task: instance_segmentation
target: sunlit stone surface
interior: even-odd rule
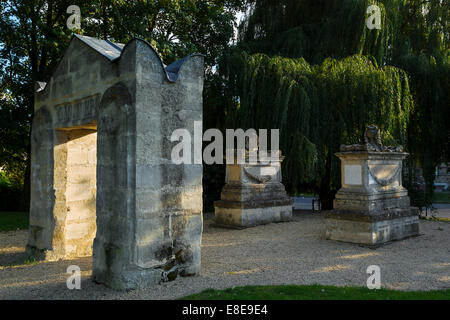
[[[48,83],[38,83],[36,87],[34,117],[32,129],[32,154],[30,232],[27,250],[33,256],[49,260],[65,259],[93,255],[93,279],[116,289],[136,288],[199,273],[202,226],[202,165],[173,165],[171,159],[172,143],[169,138],[174,130],[184,128],[194,133],[194,121],[202,121],[203,57],[199,55],[189,56],[165,68],[152,46],[141,40],[132,40],[126,46],[88,37],[74,36],[69,46]]]
[[[342,187],[335,196],[334,209],[325,214],[327,227],[326,235],[328,239],[365,244],[378,244],[413,236],[419,233],[418,209],[410,206],[410,201],[407,191],[402,185],[402,161],[408,154],[401,151],[401,147],[392,148],[379,145],[375,142],[366,140],[366,145],[341,146],[342,152],[336,154],[341,160]]]
[[[263,164],[259,161],[254,164],[249,164],[248,152],[247,151],[246,164],[227,164],[226,171],[226,184],[223,189],[221,195],[221,200],[215,202],[215,222],[219,225],[234,227],[250,227],[273,222],[277,222],[290,221],[292,217],[292,207],[293,203],[292,199],[287,196],[284,186],[281,182],[281,163],[284,157],[279,157],[279,161],[275,161],[270,164]]]

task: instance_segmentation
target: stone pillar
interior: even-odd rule
[[[326,235],[328,239],[348,242],[375,245],[412,236],[419,234],[419,225],[418,220],[419,212],[417,208],[411,207],[407,191],[402,185],[402,161],[408,154],[402,151],[402,147],[383,147],[380,143],[373,142],[366,138],[366,145],[341,146],[341,152],[336,154],[341,161],[342,188],[337,192],[333,210],[325,214],[327,228]]]
[[[284,158],[280,156],[278,161],[273,161],[268,164],[264,164],[259,160],[254,164],[249,164],[249,157],[247,152],[245,164],[236,164],[236,152],[234,164],[227,164],[226,169],[226,184],[223,189],[221,195],[221,200],[215,202],[215,221],[217,225],[227,226],[239,228],[246,227],[251,227],[268,223],[290,221],[292,218],[292,207],[293,203],[292,199],[287,196],[284,186],[281,182],[281,163]]]
[[[115,86],[105,93],[99,107],[98,136],[98,146],[97,235],[94,242],[93,280],[117,289],[141,288],[167,281],[175,280],[179,276],[190,276],[199,274],[201,261],[202,213],[202,165],[177,165],[172,162],[171,151],[174,143],[169,140],[174,129],[185,128],[193,135],[195,121],[202,122],[203,57],[199,55],[188,56],[165,69],[157,53],[147,44],[139,40],[128,45],[121,57],[125,61],[128,53],[133,54],[136,79],[130,86],[135,86],[135,95],[128,98],[126,86]]]
[[[55,219],[52,213],[55,205],[54,186],[54,154],[53,150],[54,146],[54,139],[52,123],[52,114],[45,105],[34,113],[31,137],[31,189],[29,238],[26,248],[27,254],[39,259],[45,259],[47,256],[46,249],[51,248],[54,236],[55,223]]]

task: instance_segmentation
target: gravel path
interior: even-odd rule
[[[420,221],[421,236],[393,243],[374,249],[356,245],[325,240],[323,214],[295,213],[293,222],[267,225],[243,230],[222,229],[211,227],[212,215],[206,215],[202,250],[202,271],[199,277],[183,278],[147,289],[124,292],[117,292],[90,281],[91,269],[91,258],[85,258],[71,261],[47,262],[23,264],[25,257],[23,249],[27,239],[27,231],[14,231],[0,234],[0,299],[172,299],[199,292],[208,288],[226,288],[245,285],[280,284],[311,284],[364,286],[369,275],[365,273],[368,266],[377,265],[381,267],[381,279],[383,287],[404,290],[429,290],[450,288],[450,222]],[[79,265],[82,271],[82,290],[68,290],[66,286],[66,270],[69,265]],[[18,261],[22,261],[21,265],[10,265]]]

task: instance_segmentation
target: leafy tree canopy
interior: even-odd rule
[[[449,45],[449,0],[386,0],[380,1],[362,0],[250,0],[250,9],[240,28],[238,44],[224,56],[219,66],[219,73],[206,96],[212,110],[223,110],[222,118],[230,125],[260,128],[279,128],[281,132],[281,149],[287,155],[284,165],[284,180],[291,192],[305,190],[319,192],[325,208],[331,208],[334,192],[339,188],[340,178],[339,161],[333,154],[338,151],[340,144],[360,142],[366,124],[374,123],[381,126],[386,144],[399,143],[405,144],[412,155],[409,166],[420,164],[427,180],[428,191],[431,195],[435,166],[449,156]],[[368,5],[377,5],[381,11],[381,29],[369,29],[366,25]]]
[[[188,54],[198,52],[206,55],[207,70],[210,71],[220,53],[227,47],[233,36],[234,13],[244,4],[242,0],[71,0],[5,0],[0,2],[0,166],[6,175],[12,178],[20,187],[25,181],[23,205],[28,204],[30,147],[29,142],[30,127],[33,110],[33,90],[35,81],[46,81],[49,77],[70,40],[73,31],[68,29],[67,21],[70,15],[66,9],[73,4],[79,6],[81,11],[81,29],[73,32],[118,42],[125,43],[135,36],[149,41],[157,50],[167,64]]]

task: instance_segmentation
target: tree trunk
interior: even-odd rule
[[[331,159],[330,155],[327,155],[326,160],[325,173],[321,181],[321,183],[319,191],[319,196],[322,210],[332,210],[333,208],[333,202],[336,192],[335,190],[331,190]]]

